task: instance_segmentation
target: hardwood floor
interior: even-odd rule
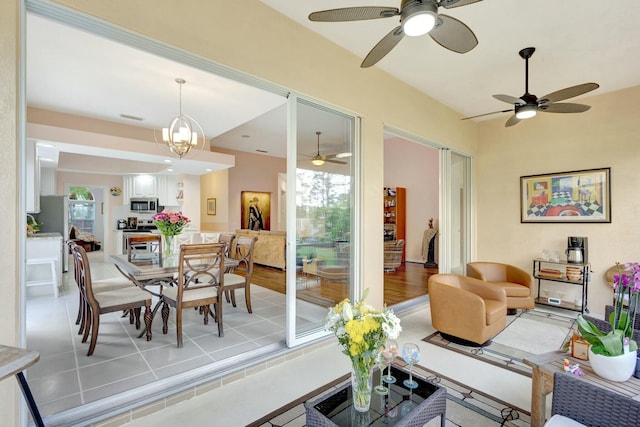
[[[421,263],[405,263],[394,272],[384,272],[384,303],[388,306],[392,306],[401,302],[427,294],[427,281],[429,276],[437,273],[437,269],[425,269]],[[333,305],[348,296],[348,288],[345,282],[327,280],[311,275],[305,276],[299,271],[297,280],[299,297],[327,306]],[[277,269],[255,265],[252,282],[264,287],[285,294],[285,287],[286,273]]]

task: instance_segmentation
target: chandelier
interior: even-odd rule
[[[182,85],[186,83],[185,79],[179,78],[174,79],[179,85],[179,115],[173,119],[168,127],[162,128],[162,139],[167,145],[171,152],[180,158],[184,157],[194,147],[199,145],[199,138],[204,142],[204,133],[201,127],[196,120],[187,115],[182,113]]]

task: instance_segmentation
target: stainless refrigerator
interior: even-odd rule
[[[52,195],[40,196],[40,211],[37,217],[38,222],[41,222],[40,228],[40,232],[57,232],[62,235],[63,247],[62,253],[63,267],[64,272],[68,272],[68,259],[65,242],[69,239],[69,205],[68,196]]]

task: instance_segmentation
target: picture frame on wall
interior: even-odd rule
[[[208,198],[207,201],[207,214],[210,215],[216,215],[216,198]]]
[[[270,230],[271,193],[267,192],[245,191],[241,191],[241,224],[243,229],[248,229],[256,231],[261,230]]]
[[[610,174],[610,168],[593,169],[524,176],[520,176],[520,199],[521,223],[611,223]]]

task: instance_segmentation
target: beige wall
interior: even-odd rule
[[[640,86],[604,95],[597,95],[578,101],[591,105],[591,110],[581,114],[540,114],[532,120],[522,122],[511,128],[504,127],[507,116],[479,124],[479,148],[476,160],[477,179],[477,259],[507,261],[530,271],[533,258],[540,256],[544,248],[564,252],[568,236],[587,236],[593,273],[589,289],[589,306],[594,313],[604,313],[603,304],[611,302],[612,292],[603,279],[604,272],[617,262],[639,261],[638,243],[640,239],[638,220],[640,213],[640,200],[638,193],[640,178],[638,171],[640,156],[640,105],[637,101],[640,97]],[[519,197],[519,176],[596,168],[611,167],[611,188],[612,220],[611,224],[520,224]],[[568,285],[568,292],[575,292],[577,287]]]
[[[422,240],[424,231],[427,227],[429,218],[434,218],[434,225],[437,229],[439,222],[439,153],[437,149],[401,138],[393,138],[385,141],[384,148],[384,187],[407,187],[406,204],[406,237],[405,241],[406,261],[423,262],[427,259],[422,257]]]
[[[21,225],[25,220],[18,214],[24,207],[24,196],[19,193],[19,182],[18,161],[21,148],[17,142],[19,138],[18,118],[20,114],[18,88],[18,70],[19,52],[18,39],[19,29],[18,20],[19,0],[8,0],[0,2],[0,13],[2,25],[0,25],[0,115],[3,119],[0,124],[0,197],[4,202],[2,210],[5,226],[3,234],[6,249],[0,260],[0,270],[4,273],[0,285],[0,291],[3,296],[0,306],[0,344],[14,346],[19,345],[19,285],[21,277],[19,262],[21,258],[19,250],[11,250],[12,247],[24,251],[25,247],[20,242],[25,233]],[[5,425],[18,425],[17,403],[18,402],[17,383],[12,377],[0,382],[0,413]]]

